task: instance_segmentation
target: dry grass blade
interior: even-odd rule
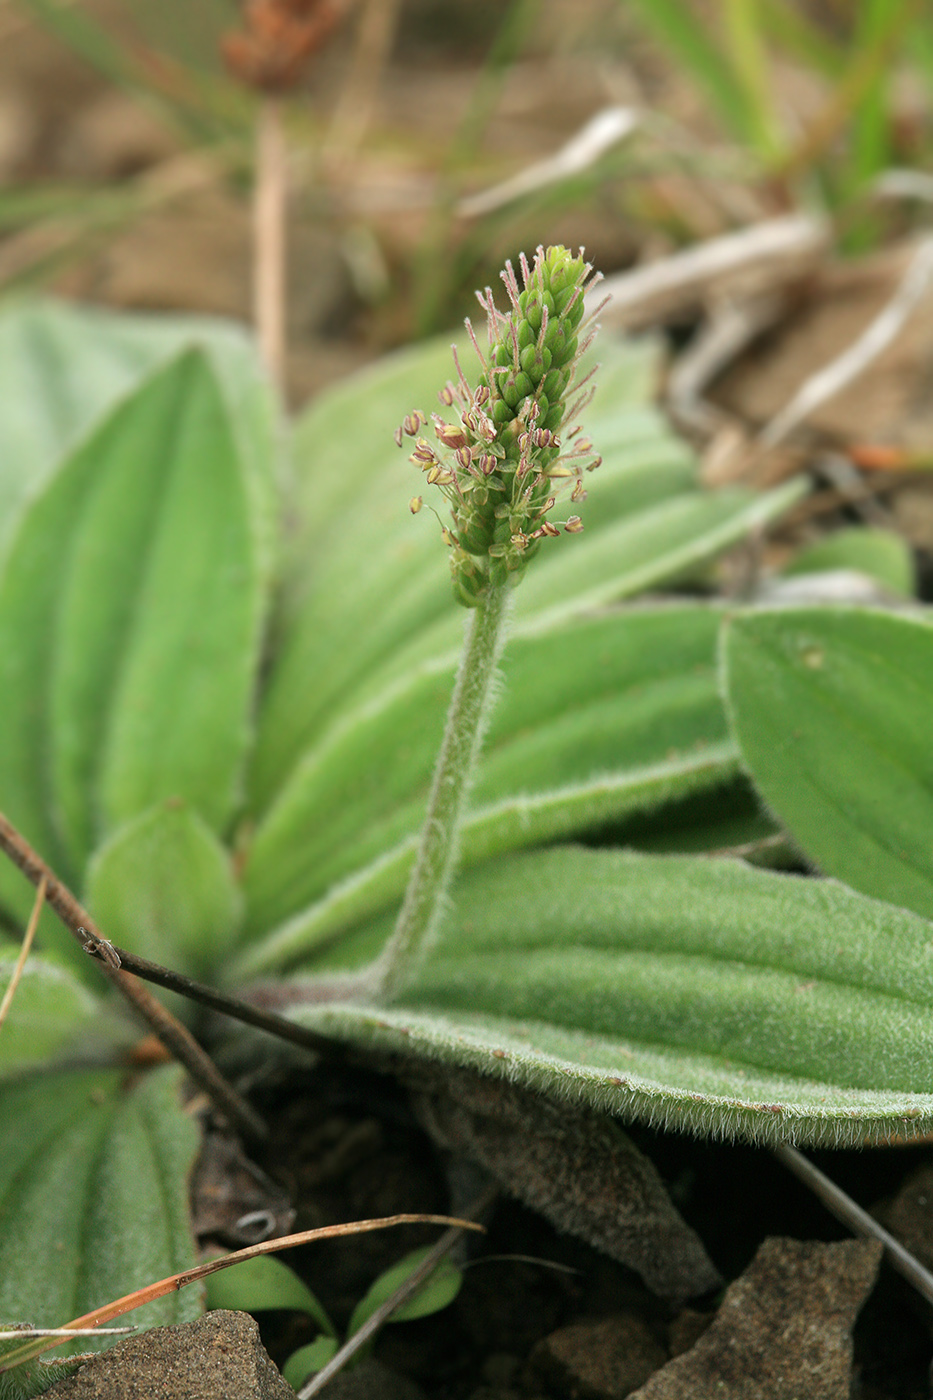
[[[606,279],[599,290],[611,300],[602,320],[605,326],[638,331],[727,295],[735,297],[776,290],[803,277],[823,262],[829,245],[829,230],[824,221],[805,215],[796,214],[757,223],[744,230],[714,238],[662,260]]]
[[[64,1337],[74,1335],[81,1329],[93,1328],[114,1318],[243,1261],[320,1240],[362,1233],[409,1224],[438,1224],[461,1229],[484,1230],[476,1222],[443,1215],[414,1213],[327,1226],[258,1243],[157,1281],[100,1307],[71,1321],[62,1329],[56,1329],[57,1339],[28,1342],[0,1358],[0,1372],[11,1369],[60,1344]]]
[[[611,148],[632,136],[642,124],[641,112],[629,107],[614,106],[603,109],[588,121],[583,128],[551,156],[529,166],[512,177],[490,188],[462,199],[456,207],[460,217],[471,218],[483,216],[541,189],[589,169]]]
[[[27,1326],[0,1331],[0,1341],[5,1341],[22,1339],[25,1333],[30,1339],[38,1337],[58,1337],[64,1339],[71,1339],[77,1336],[123,1335],[137,1331],[136,1326],[105,1328],[38,1328]]]
[[[324,159],[334,173],[338,172],[361,143],[372,120],[382,77],[389,60],[398,29],[401,0],[367,0],[360,16],[350,69],[336,106],[322,152]]]
[[[0,1003],[0,1027],[3,1024],[25,967],[34,938],[45,899],[47,881],[44,874],[39,881],[33,906],[19,953],[10,982]]]

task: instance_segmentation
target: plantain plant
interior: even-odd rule
[[[475,372],[462,345],[429,442],[418,405],[447,380],[447,346],[406,350],[320,397],[286,434],[247,340],[211,322],[109,316],[48,305],[12,305],[0,318],[0,706],[0,807],[119,946],[238,989],[262,979],[297,1021],[330,1037],[501,1076],[551,1097],[696,1132],[834,1145],[933,1128],[929,1049],[933,1034],[931,774],[924,705],[933,677],[933,634],[922,611],[725,605],[710,594],[710,567],[721,552],[780,515],[807,487],[798,481],[768,493],[700,490],[690,456],[648,405],[655,347],[605,339],[583,440],[574,437],[573,389],[593,368],[579,341],[588,268],[561,248],[506,274],[507,312],[485,294],[491,341]],[[0,1315],[53,1324],[192,1260],[183,1185],[197,1142],[170,1068],[128,1085],[115,1066],[134,1032],[95,981],[96,969],[47,913],[0,1041]],[[0,974],[9,974],[33,893],[15,868],[0,866]],[[453,590],[433,530],[406,509],[417,467],[440,489]],[[764,869],[716,852],[727,848],[795,860],[798,873]],[[197,1303],[182,1295],[152,1305],[154,1321],[176,1321]],[[391,427],[404,415],[415,465],[391,446]],[[560,484],[582,504],[559,525],[552,519]],[[585,504],[583,470],[595,462],[591,438],[603,459]],[[313,979],[327,975],[337,994],[316,1000]]]

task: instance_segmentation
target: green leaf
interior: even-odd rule
[[[109,1006],[77,980],[69,970],[41,957],[32,956],[27,961],[6,1017],[0,1029],[0,1077],[79,1049],[85,1054],[129,1039],[128,1027]],[[5,942],[0,948],[0,1001],[12,978],[18,948]]]
[[[235,939],[241,916],[241,894],[232,874],[232,858],[200,816],[187,805],[174,801],[157,805],[118,828],[90,860],[85,889],[86,903],[99,926],[114,943],[173,968],[208,975]]]
[[[306,1005],[292,1012],[302,1023],[339,1038],[476,1068],[567,1100],[577,1099],[626,1117],[698,1132],[841,1145],[933,1128],[933,1080],[929,1052],[933,1023],[933,925],[913,913],[859,895],[834,882],[761,872],[735,861],[569,848],[509,856],[460,877],[440,937],[400,1002],[388,1007]]]
[[[933,752],[930,745],[930,698],[933,693],[933,627],[923,618],[868,609],[802,607],[742,613],[731,620],[724,633],[723,664],[731,718],[744,758],[762,794],[807,856],[822,869],[865,893],[933,917]]]
[[[180,1072],[173,1066],[146,1075],[131,1088],[124,1087],[124,1073],[113,1071],[73,1071],[39,1075],[0,1085],[0,1317],[26,1320],[37,1326],[57,1326],[151,1282],[193,1266],[197,1260],[188,1217],[187,1180],[200,1141],[196,1123],[180,1106]],[[202,1311],[197,1289],[189,1287],[132,1312],[130,1320],[141,1327],[179,1323],[196,1317]],[[60,1353],[102,1349],[119,1339],[82,1337]]]
[[[239,799],[240,770],[250,735],[250,709],[264,598],[263,525],[252,518],[256,494],[237,449],[237,432],[213,372],[200,352],[190,352],[158,372],[119,407],[71,457],[30,507],[11,546],[0,586],[0,684],[5,718],[0,730],[0,806],[62,876],[73,885],[90,851],[115,827],[160,800],[176,797],[190,802],[216,832],[227,826]]]
[[[915,571],[912,553],[903,537],[890,530],[854,527],[835,531],[797,553],[783,572],[787,577],[829,570],[855,570],[876,580],[892,592],[911,597],[915,590]]]
[[[208,1276],[206,1283],[206,1302],[208,1310],[227,1309],[254,1312],[273,1309],[289,1309],[307,1313],[328,1337],[336,1337],[335,1328],[320,1302],[293,1270],[272,1255],[260,1255]]]
[[[625,612],[563,624],[538,635],[517,639],[505,653],[503,699],[494,714],[461,837],[461,860],[468,865],[508,849],[550,841],[723,783],[736,771],[716,683],[714,656],[718,611],[694,606],[669,606]],[[244,951],[238,964],[239,975],[251,975],[301,955],[345,921],[370,916],[402,893],[418,835],[453,680],[454,662],[423,670],[346,719],[344,725],[307,754],[251,842],[245,875],[250,929],[258,934],[288,919],[288,927]]]
[[[261,371],[252,341],[237,324],[204,317],[115,313],[63,303],[31,300],[9,304],[0,315],[0,379],[4,408],[0,426],[0,551],[4,547],[22,504],[38,492],[65,452],[72,451],[88,430],[157,367],[190,345],[202,345],[220,376],[232,409],[242,421],[242,440],[269,439],[274,402]],[[275,456],[265,450],[265,472]]]
[[[282,1373],[286,1381],[297,1391],[311,1374],[320,1370],[334,1357],[339,1345],[337,1339],[320,1335],[315,1341],[300,1348],[290,1356],[283,1369]]]
[[[414,1320],[442,1310],[456,1298],[462,1284],[463,1274],[448,1258],[442,1258],[415,1294],[394,1311],[388,1320],[394,1322]],[[379,1307],[383,1305],[423,1262],[433,1247],[429,1246],[410,1252],[376,1279],[353,1311],[347,1329],[348,1338],[353,1336]]]

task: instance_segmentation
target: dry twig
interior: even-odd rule
[[[611,300],[602,318],[604,326],[640,330],[728,296],[745,296],[762,291],[772,291],[796,281],[819,266],[829,246],[829,230],[823,222],[809,216],[795,215],[759,223],[690,248],[657,262],[606,279],[599,290]]]
[[[211,1098],[241,1129],[254,1138],[264,1138],[267,1133],[265,1122],[227,1080],[187,1029],[130,973],[102,957],[102,970],[167,1048]],[[0,813],[0,848],[36,887],[44,881],[47,902],[75,939],[85,947],[85,939],[79,931],[83,928],[97,944],[110,946],[83,906],[4,815]]]
[[[926,294],[933,280],[933,238],[927,237],[920,243],[892,297],[852,345],[805,381],[790,401],[771,421],[760,434],[756,446],[762,451],[774,448],[818,408],[871,367],[894,340]]]

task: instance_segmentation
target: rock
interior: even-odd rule
[[[573,1323],[559,1329],[538,1343],[531,1354],[530,1365],[536,1379],[549,1389],[570,1400],[623,1400],[667,1361],[667,1354],[642,1319],[634,1314],[621,1314],[603,1318]]]
[[[255,1321],[245,1313],[219,1310],[189,1324],[149,1329],[89,1358],[74,1374],[49,1389],[46,1394],[59,1400],[219,1400],[294,1400],[295,1391],[285,1381],[263,1348]]]
[[[853,1240],[834,1243],[771,1239],[765,1241],[745,1273],[728,1288],[714,1322],[691,1350],[671,1360],[631,1397],[636,1400],[760,1400],[850,1400],[852,1359],[851,1326],[875,1279],[883,1247],[876,1241]]]

